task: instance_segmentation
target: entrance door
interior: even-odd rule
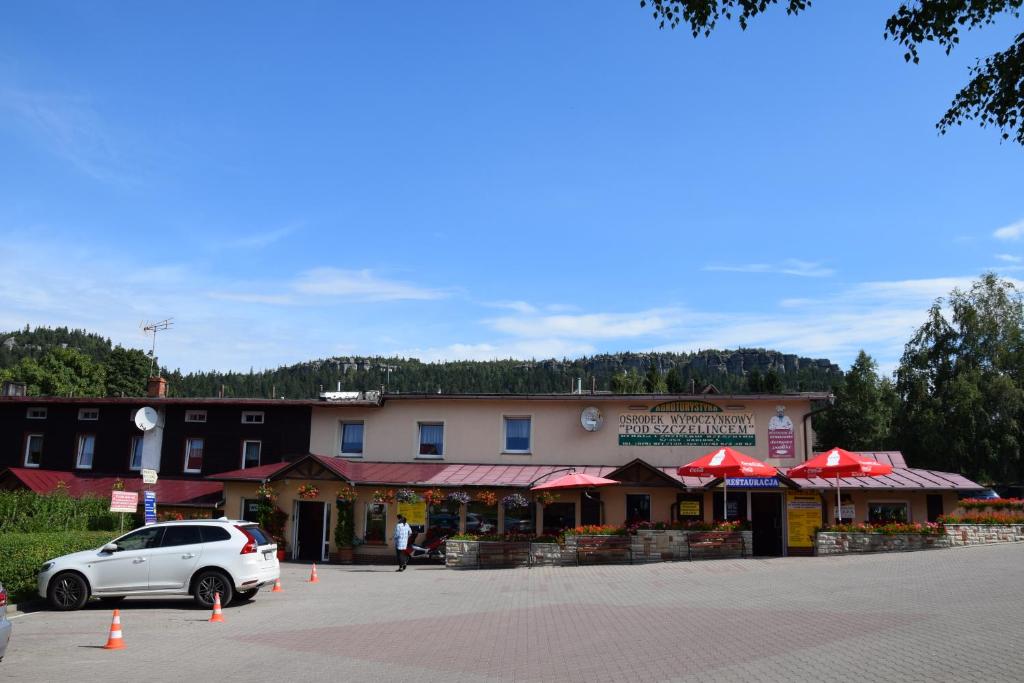
[[[323,560],[323,552],[325,540],[324,530],[325,526],[325,504],[321,502],[303,502],[298,503],[298,513],[297,551],[298,559],[319,562]]]
[[[943,514],[943,497],[939,494],[927,494],[926,498],[927,508],[927,516],[928,522],[937,522],[939,517]]]
[[[580,512],[582,525],[599,525],[603,523],[601,511],[601,506],[600,493],[595,490],[584,490],[581,494],[581,507]]]
[[[758,556],[782,556],[782,521],[783,499],[781,494],[773,493],[751,492],[751,521],[753,541],[753,555]]]

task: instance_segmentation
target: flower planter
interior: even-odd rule
[[[339,547],[335,553],[332,553],[332,561],[338,564],[353,564],[353,547]]]
[[[277,552],[277,559],[280,561],[284,561],[286,558],[286,549],[284,548],[278,547]]]

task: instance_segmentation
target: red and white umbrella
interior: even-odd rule
[[[560,489],[587,488],[620,484],[618,481],[586,474],[572,472],[553,480],[531,487],[532,491],[543,490]]]
[[[837,499],[836,506],[836,519],[840,519],[841,502],[839,477],[873,477],[891,474],[894,468],[889,464],[881,463],[864,456],[838,448],[833,448],[787,471],[787,477],[792,478],[812,478],[819,477],[826,478],[834,476],[836,480]]]
[[[726,447],[706,455],[678,468],[677,473],[682,476],[707,476],[722,477],[724,481],[723,506],[723,519],[727,519],[727,482],[729,476],[762,477],[771,477],[777,474],[776,468],[731,448]]]

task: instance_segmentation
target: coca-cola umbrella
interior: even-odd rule
[[[728,519],[727,506],[727,484],[729,476],[762,477],[771,477],[777,475],[777,469],[752,457],[727,447],[701,457],[687,464],[680,466],[677,471],[680,476],[707,476],[722,477],[724,481],[723,500],[723,519]]]
[[[596,476],[580,473],[570,472],[570,473],[547,482],[531,487],[531,491],[558,489],[587,488],[620,484],[618,481]]]
[[[816,456],[800,465],[790,468],[787,472],[788,478],[812,478],[819,477],[826,478],[834,476],[836,481],[836,520],[840,519],[841,502],[840,491],[840,477],[868,477],[883,476],[892,473],[893,469],[891,465],[878,462],[865,456],[838,448],[834,448]]]

